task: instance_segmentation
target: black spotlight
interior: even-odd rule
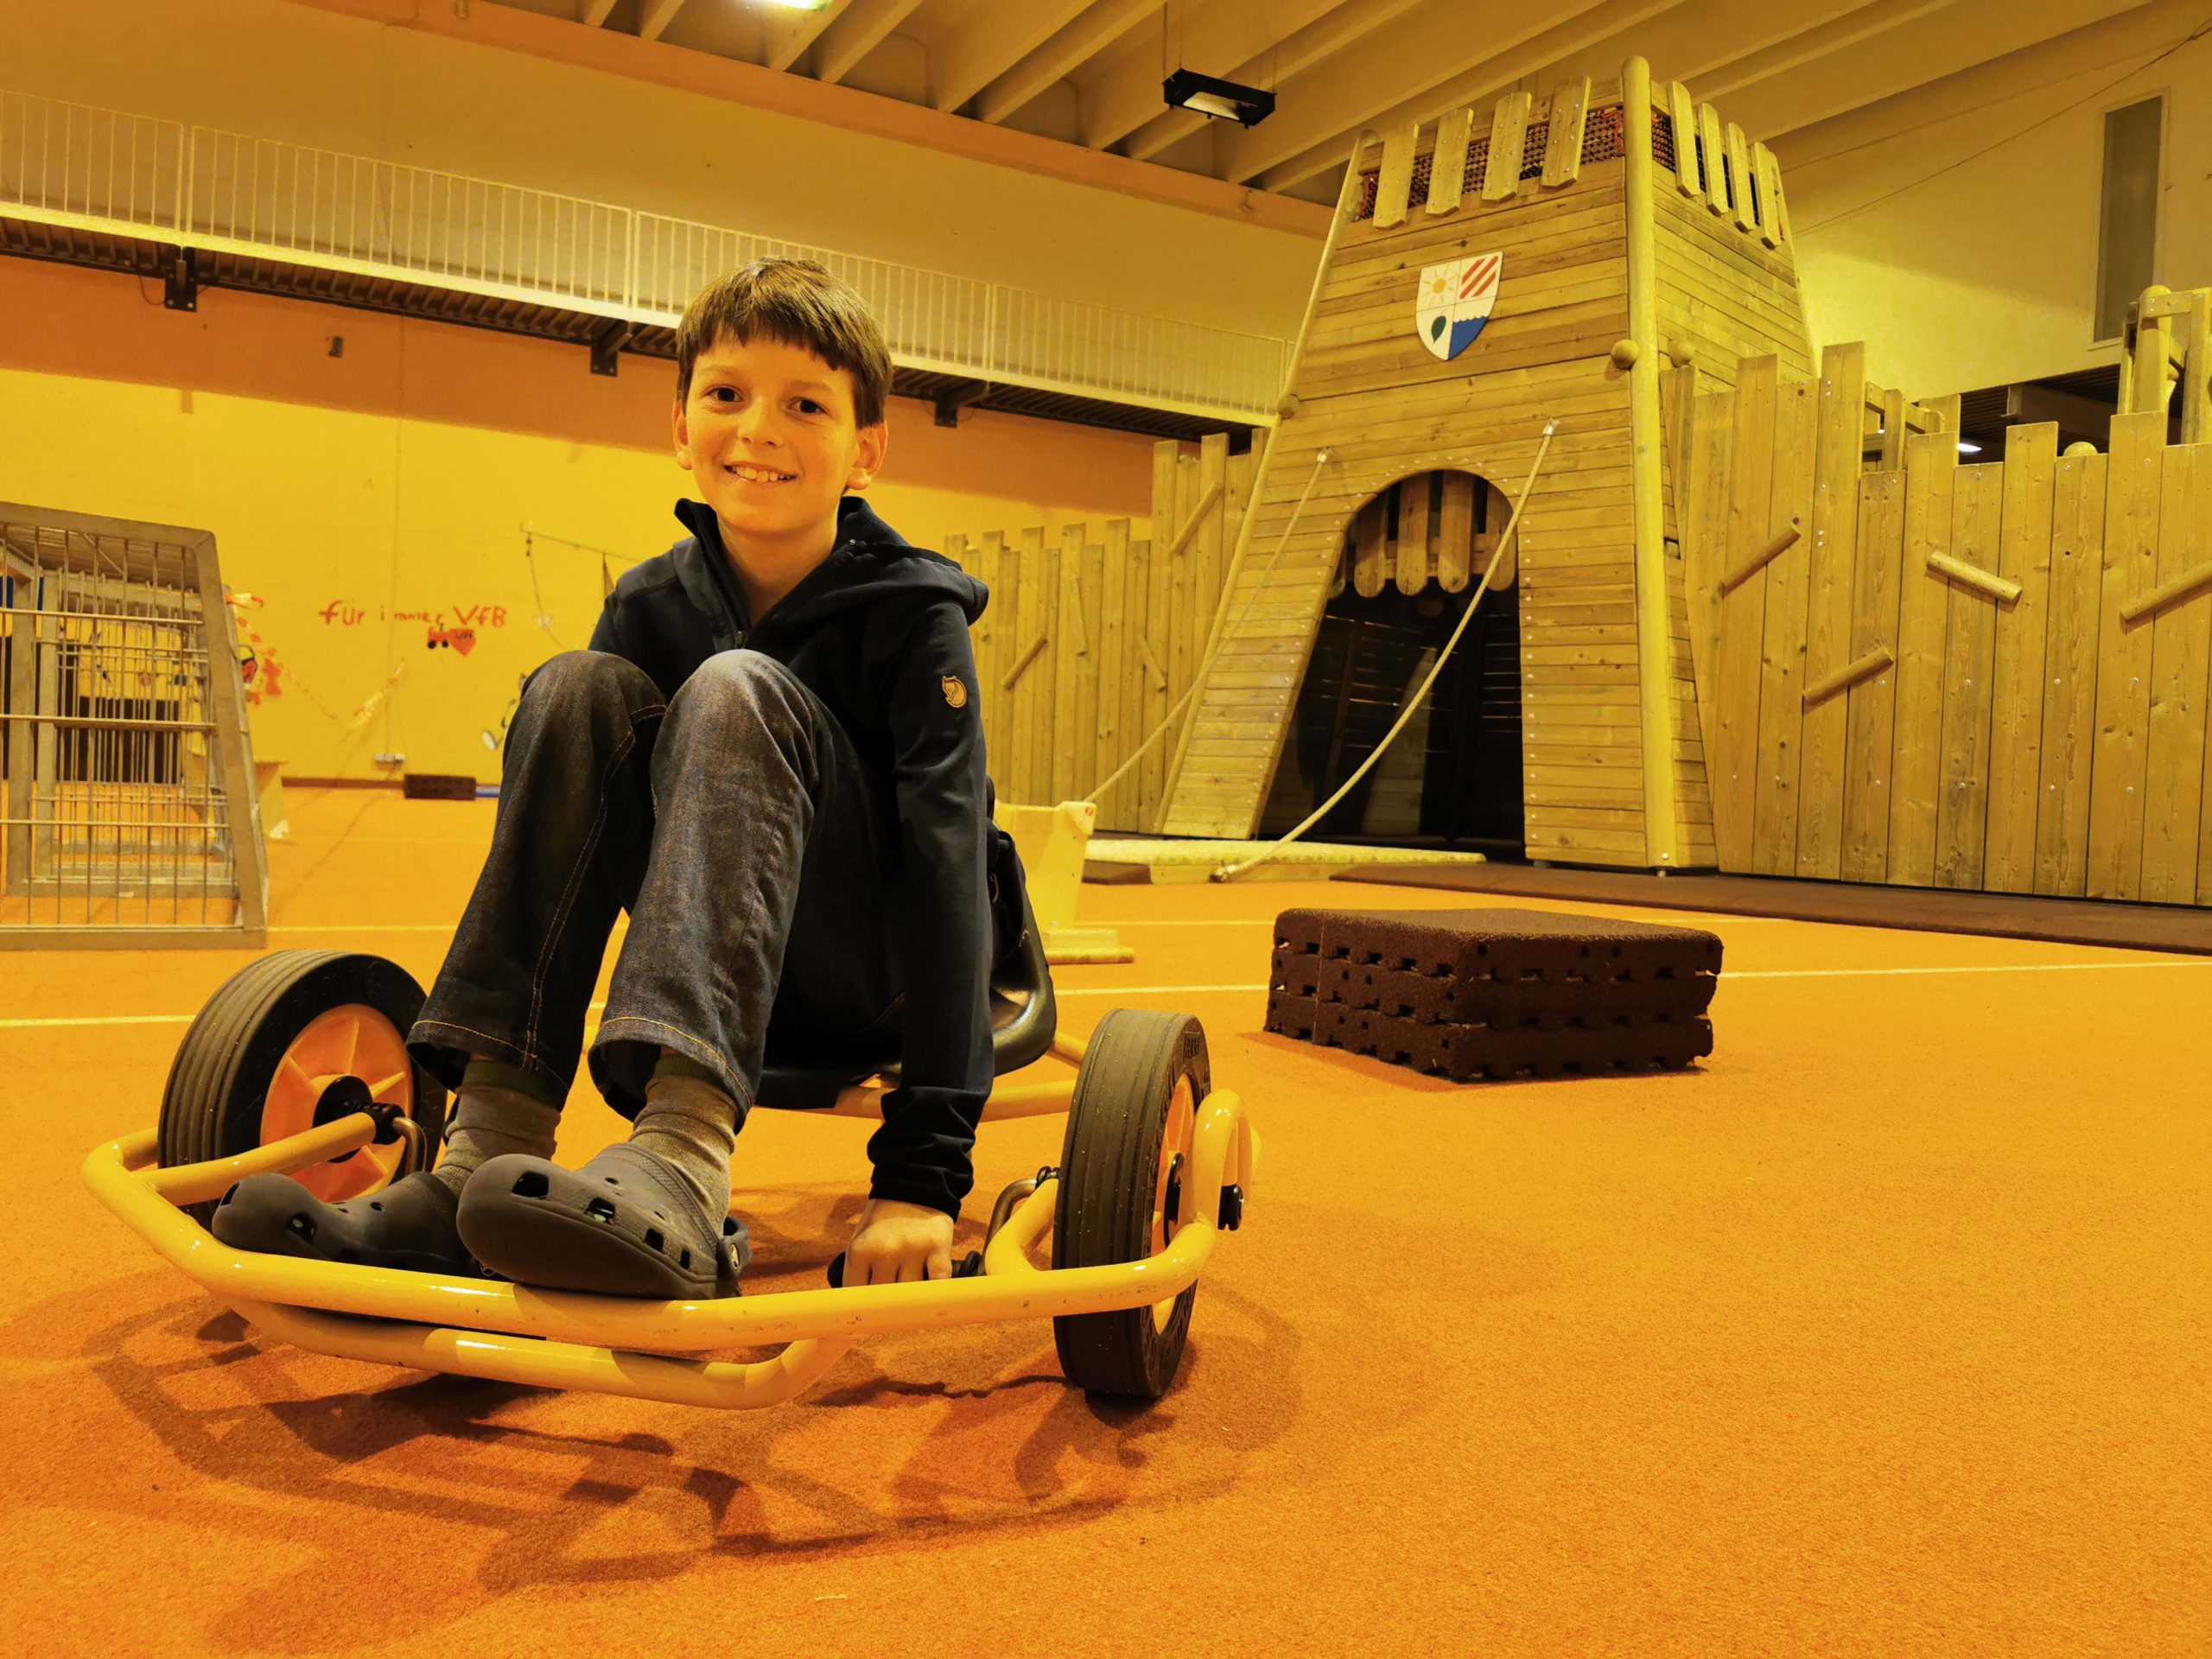
[[[1212,118],[1235,120],[1245,127],[1252,127],[1272,113],[1275,106],[1275,93],[1179,67],[1163,81],[1163,95],[1169,106],[1187,109]]]

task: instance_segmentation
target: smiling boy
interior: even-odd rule
[[[510,727],[492,850],[409,1045],[420,1063],[460,1092],[443,1161],[365,1204],[322,1205],[286,1177],[251,1177],[216,1212],[216,1233],[239,1246],[443,1272],[488,1271],[537,1287],[671,1298],[728,1294],[747,1254],[743,1224],[728,1217],[730,1154],[772,1050],[781,1064],[834,1065],[895,1052],[901,1074],[868,1150],[874,1176],[846,1257],[849,1285],[947,1276],[955,1220],[973,1179],[969,1154],[993,1071],[987,982],[993,955],[1019,936],[1021,896],[1011,842],[994,829],[969,629],[988,594],[950,561],[908,545],[859,499],[883,466],[891,361],[876,324],[855,291],[810,261],[760,260],[709,286],[679,329],[674,448],[705,501],[677,504],[688,537],[620,579],[585,651],[557,655],[531,676]],[[575,1172],[550,1162],[556,1122],[573,1079],[589,999],[616,914],[631,916],[588,1060],[594,1084],[634,1130]]]

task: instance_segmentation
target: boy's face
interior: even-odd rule
[[[674,408],[674,436],[679,464],[693,474],[707,502],[717,514],[732,551],[760,556],[820,557],[834,543],[836,508],[844,492],[867,489],[881,464],[888,435],[883,423],[856,427],[851,377],[805,349],[764,336],[745,343],[725,335],[701,354],[695,365],[687,397]]]

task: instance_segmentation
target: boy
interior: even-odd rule
[[[859,295],[811,262],[772,259],[753,263],[701,292],[679,329],[674,447],[705,500],[677,506],[690,537],[621,577],[585,651],[557,655],[531,676],[509,729],[492,851],[409,1045],[418,1062],[460,1093],[442,1161],[367,1201],[326,1206],[284,1176],[243,1181],[215,1214],[216,1234],[237,1246],[607,1294],[683,1299],[730,1294],[749,1251],[729,1204],[729,1158],[770,1049],[786,1065],[901,1054],[902,1077],[868,1145],[874,1181],[846,1255],[848,1285],[946,1277],[976,1123],[993,1077],[987,978],[994,950],[1020,929],[1020,876],[1010,841],[994,830],[969,627],[988,593],[949,561],[908,546],[858,499],[883,465],[891,358]],[[632,915],[588,1064],[601,1092],[634,1132],[573,1173],[549,1161],[599,966],[618,908]]]

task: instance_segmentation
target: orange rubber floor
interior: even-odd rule
[[[1149,1410],[1098,1406],[1064,1384],[1043,1323],[872,1340],[796,1404],[732,1414],[389,1370],[264,1343],[99,1206],[78,1173],[92,1145],[150,1125],[185,1022],[245,956],[213,951],[0,953],[0,1096],[6,1107],[0,1368],[0,1605],[14,1653],[656,1657],[662,1655],[2202,1654],[2212,1650],[2211,962],[2057,945],[1639,912],[1719,931],[1727,947],[1712,1059],[1684,1074],[1461,1087],[1262,1033],[1271,916],[1288,905],[1435,908],[1451,896],[1362,886],[1087,887],[1084,919],[1120,925],[1135,962],[1059,972],[1064,1020],[1081,1033],[1116,1005],[1188,1009],[1205,1022],[1217,1084],[1242,1091],[1266,1141],[1255,1201],[1203,1277],[1183,1376]],[[359,948],[432,978],[487,839],[493,806],[292,791],[293,841],[271,846],[274,945]],[[865,1124],[760,1113],[739,1141],[735,1181],[759,1248],[750,1292],[817,1284],[865,1190]],[[1000,1186],[1058,1156],[1059,1119],[988,1127],[963,1250]],[[562,1156],[579,1160],[621,1128],[585,1086],[563,1122]]]

